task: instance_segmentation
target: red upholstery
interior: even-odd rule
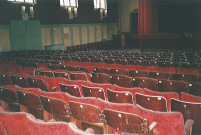
[[[153,91],[146,89],[142,89],[144,90],[144,94],[154,96],[160,96],[164,97],[167,101],[167,107],[169,112],[171,109],[171,101],[170,103],[171,98],[178,99],[179,101],[180,98],[178,93],[174,92],[159,92]]]
[[[180,97],[181,95],[181,101],[190,102],[201,103],[201,97],[197,96],[196,96],[182,92],[181,91]]]
[[[55,134],[64,135],[68,134],[71,135],[80,135],[90,134],[88,129],[87,132],[82,131],[77,129],[74,125],[63,122],[44,122],[38,121],[33,117],[29,114],[22,112],[18,113],[0,112],[0,121],[4,127],[5,130],[7,134],[14,135],[42,135],[46,134],[51,135],[57,135]],[[24,123],[22,124],[19,123]],[[0,134],[2,135],[1,132]]]

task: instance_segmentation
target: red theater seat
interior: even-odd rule
[[[195,75],[189,74],[182,74],[176,73],[172,75],[172,80],[176,80],[190,82],[197,82],[197,77]]]
[[[181,95],[181,101],[190,102],[201,103],[201,97],[200,96],[196,96],[182,92],[181,91],[180,97]]]
[[[171,111],[177,111],[182,113],[185,121],[189,120],[187,119],[192,119],[194,122],[192,129],[192,131],[193,135],[199,135],[201,132],[201,125],[200,127],[201,123],[201,103],[187,102],[182,101],[174,99],[171,99]]]
[[[68,112],[68,107],[67,103],[62,100],[56,99],[57,98],[52,98],[41,95],[40,98],[42,102],[42,104],[44,108],[43,114],[45,122],[46,121],[48,121],[53,118],[54,119],[58,121],[64,121],[68,122],[70,121],[70,117]]]
[[[151,78],[141,77],[135,77],[133,80],[133,85],[134,87],[147,88],[154,91],[159,91],[158,84],[157,80]]]
[[[39,75],[50,77],[54,77],[54,73],[51,71],[39,71],[38,74]]]
[[[100,122],[101,109],[95,106],[88,104],[77,102],[70,101],[69,103],[70,113],[72,117],[71,116],[71,121],[73,121],[80,129],[85,130],[88,128],[92,128],[93,129],[95,134],[103,134],[103,130],[104,124]]]
[[[193,82],[188,84],[188,90],[189,88],[188,93],[196,96],[200,96],[201,98],[201,83],[197,82]]]
[[[81,97],[81,95],[80,88],[76,85],[72,85],[64,84],[60,83],[59,85],[62,92],[67,92],[69,94],[73,96],[80,97]]]
[[[125,75],[129,76],[129,70],[123,69],[110,69],[110,74],[116,74],[121,75]]]
[[[69,80],[69,73],[64,70],[57,70],[53,71],[54,73],[54,77],[61,77],[66,79]]]
[[[138,70],[129,70],[129,75],[132,77],[149,77],[149,75],[148,71]]]
[[[72,73],[72,71],[70,74],[71,80],[79,80],[88,81],[88,78],[86,74],[84,73],[74,73],[76,72]]]
[[[17,93],[19,99],[20,105],[20,110],[23,112],[27,112],[32,114],[33,115],[38,119],[39,119],[43,120],[43,107],[40,100],[40,96],[37,95],[33,93],[27,92],[25,91],[27,90],[22,91],[18,90]]]
[[[116,85],[119,86],[128,88],[132,88],[133,86],[133,78],[131,77],[129,77],[125,75],[112,75],[110,76],[111,80],[111,83]]]
[[[0,73],[0,84],[3,85],[12,85],[12,81],[11,78],[10,73]]]
[[[171,109],[171,102],[170,102],[172,98],[177,99],[179,100],[180,98],[179,94],[175,92],[158,92],[146,89],[143,89],[145,95],[156,96],[160,96],[165,98],[166,99],[168,111],[172,110]]]
[[[79,130],[73,123],[57,122],[44,122],[36,120],[33,115],[23,112],[14,113],[4,112],[0,112],[0,123],[3,125],[4,129],[3,134],[0,129],[0,134],[3,135],[6,131],[6,134],[11,135],[42,135],[46,134],[51,135],[57,135],[55,134],[64,135],[68,134],[71,135],[84,135],[93,133],[93,131],[92,129],[88,129],[85,131]]]
[[[20,106],[17,94],[16,93],[17,87],[13,86],[9,86],[11,87],[1,87],[0,90],[0,103],[3,108],[4,108],[4,110],[13,112],[17,112],[20,111]]]
[[[135,97],[136,101],[136,105],[137,104],[147,109],[149,109],[155,111],[167,112],[167,102],[165,98],[161,96],[153,96],[147,95],[136,93]]]
[[[133,96],[130,92],[124,91],[116,91],[108,89],[107,88],[108,101],[114,103],[126,103],[133,104]]]
[[[11,74],[12,83],[13,85],[17,85],[21,87],[25,88],[29,87],[29,84],[27,78],[29,77],[27,75],[19,74],[13,74],[12,76]]]
[[[109,126],[120,131],[125,132],[125,134],[129,134],[133,133],[140,134],[153,134],[153,129],[157,126],[157,122],[153,122],[153,123],[149,125],[149,121],[146,119],[141,117],[141,116],[134,114],[122,112],[106,109],[103,110],[106,123]]]
[[[91,77],[90,78],[91,82],[96,83],[104,84],[105,83],[111,83],[111,80],[110,75],[103,73],[91,73]]]
[[[159,72],[153,71],[149,73],[149,77],[151,78],[158,79],[167,79],[167,80],[171,79],[171,74],[166,72]]]
[[[162,92],[175,92],[179,93],[182,92],[186,92],[187,94],[188,88],[188,84],[186,82],[174,80],[162,80],[162,79],[158,81],[159,91]]]
[[[82,89],[84,97],[94,97],[99,98],[105,100],[105,93],[104,89],[103,89],[99,87],[89,87],[82,85]]]
[[[98,73],[104,73],[109,75],[110,73],[110,69],[106,68],[100,68],[102,67],[97,68],[97,67],[93,69],[93,72]]]

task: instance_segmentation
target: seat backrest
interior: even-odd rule
[[[2,100],[7,103],[9,104],[12,103],[19,103],[19,100],[17,95],[16,92],[13,91],[9,89],[1,88],[0,89],[0,100]]]
[[[149,75],[148,71],[140,70],[130,70],[129,73],[131,77],[149,77]]]
[[[184,119],[185,121],[189,119],[195,120],[194,121],[194,123],[192,128],[193,130],[192,132],[196,134],[199,133],[200,133],[201,129],[201,103],[186,102],[177,100],[175,99],[171,99],[171,111],[177,111],[182,113],[184,117]]]
[[[11,76],[12,81],[13,85],[17,85],[21,87],[25,88],[29,87],[29,85],[27,80],[28,79],[20,76],[14,75],[15,76]]]
[[[101,109],[93,105],[77,102],[71,101],[70,100],[69,104],[71,116],[77,119],[85,122],[96,123],[100,123],[100,119],[99,115],[101,114]]]
[[[28,82],[29,82],[29,86],[33,88],[39,88],[44,91],[48,91],[48,89],[45,82],[43,80],[31,78],[27,78]]]
[[[61,77],[66,79],[69,80],[69,74],[66,72],[65,71],[61,72],[54,71],[54,76],[57,77]]]
[[[105,100],[105,94],[104,89],[103,89],[99,87],[89,87],[82,85],[82,89],[84,97],[93,97],[100,98],[104,100]]]
[[[59,83],[60,88],[62,92],[66,92],[71,95],[77,97],[81,97],[81,94],[80,89],[77,85],[73,85],[63,84]]]
[[[97,67],[93,69],[93,72],[98,73],[104,73],[109,75],[110,73],[110,69],[106,68],[97,68]]]
[[[189,82],[197,82],[197,77],[195,75],[191,74],[184,74],[176,73],[172,75],[172,79],[175,80],[179,80]]]
[[[147,95],[136,93],[135,97],[136,101],[136,105],[137,104],[147,109],[149,109],[155,111],[167,112],[167,102],[165,98],[161,96],[153,96]]]
[[[146,88],[154,91],[159,91],[158,83],[157,80],[151,78],[143,77],[135,77],[133,80],[134,87]]]
[[[111,77],[111,83],[122,87],[131,88],[133,87],[133,78],[125,75],[113,75],[109,76]]]
[[[23,92],[19,90],[17,92],[17,96],[18,94],[20,104],[21,104],[27,107],[32,108],[42,108],[42,105],[39,97],[36,95],[32,93],[26,92],[23,91]]]
[[[124,69],[110,69],[110,73],[112,74],[125,75],[129,76],[129,71]]]
[[[87,76],[85,73],[70,73],[71,80],[79,80],[88,81]]]
[[[156,79],[169,79],[167,80],[171,79],[171,74],[166,72],[159,72],[153,71],[149,73],[149,77]]]
[[[103,73],[91,73],[91,74],[90,78],[91,82],[96,83],[101,83],[99,84],[107,83],[111,83],[111,80],[110,75]]]
[[[131,133],[135,133],[140,134],[149,133],[149,124],[147,119],[144,119],[140,116],[133,114],[121,112],[107,109],[104,109],[104,113],[106,124],[113,128],[124,132]]]
[[[51,71],[40,71],[39,70],[38,75],[41,75],[49,77],[54,77],[54,73]]]
[[[181,92],[180,97],[181,95],[181,101],[190,102],[201,103],[201,97],[199,96],[195,96],[187,93]]]
[[[197,82],[191,82],[193,83],[189,83],[188,86],[189,90],[188,93],[193,95],[196,96],[201,96],[201,83]]]
[[[119,92],[121,91],[115,91],[108,89],[107,90],[108,100],[109,102],[118,103],[126,103],[133,104],[133,95],[129,92],[125,91]]]

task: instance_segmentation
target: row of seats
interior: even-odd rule
[[[42,135],[46,134],[51,135],[59,134],[60,135],[64,135],[68,134],[73,135],[84,135],[89,134],[89,135],[94,133],[93,129],[90,129],[90,128],[85,131],[80,130],[74,123],[70,122],[71,123],[58,122],[51,120],[47,122],[41,121],[42,120],[37,120],[34,116],[28,113],[24,112],[9,112],[2,110],[4,109],[0,107],[0,134],[3,135],[15,135],[13,134],[20,135]]]
[[[178,100],[171,100],[172,103],[172,112],[157,112],[144,109],[140,105],[118,104],[111,103],[102,100],[89,97],[82,98],[71,96],[66,93],[62,93],[58,92],[54,93],[48,92],[44,92],[37,89],[18,88],[10,86],[6,87],[2,88],[4,90],[9,89],[12,91],[18,93],[16,94],[19,98],[20,106],[20,110],[26,111],[33,114],[38,117],[42,115],[43,120],[48,121],[52,118],[60,122],[60,120],[69,122],[70,121],[76,123],[77,126],[83,130],[89,127],[93,129],[95,133],[100,133],[98,134],[107,133],[114,133],[114,131],[118,131],[132,133],[148,133],[152,131],[154,135],[155,134],[184,134],[184,131],[190,131],[189,128],[184,130],[184,120],[191,125],[193,124],[193,120],[188,120],[193,116],[188,116],[184,115],[184,119],[181,113],[175,112],[181,109],[188,110],[194,117],[199,118],[200,113],[196,114],[195,112],[200,112],[199,103],[197,106],[198,111],[189,109],[195,104],[182,101]],[[193,119],[195,123],[193,126],[193,133],[200,133],[199,119]],[[177,105],[175,101],[179,103],[184,103],[185,108],[179,106],[173,109],[173,106]],[[134,125],[141,125],[146,123],[146,125],[140,128]],[[137,121],[135,120],[141,118],[141,120]],[[172,128],[176,126],[178,128]],[[149,128],[151,130],[145,130]],[[154,103],[152,106],[155,107]],[[153,100],[151,99],[147,98],[149,100]],[[168,130],[171,128],[173,130]],[[41,111],[39,114],[39,110]],[[150,125],[147,123],[151,123]],[[154,124],[154,128],[152,127]]]
[[[35,70],[36,76],[30,76],[22,74],[0,73],[1,85],[17,85],[25,88],[30,87],[39,88],[45,91],[58,91],[57,88],[58,90],[59,83],[66,82],[69,80],[75,80],[75,81],[79,80],[91,82],[99,84],[111,84],[127,88],[133,88],[137,87],[142,88],[147,88],[154,91],[167,92],[176,92],[180,94],[181,92],[185,92],[196,96],[201,96],[200,87],[201,89],[201,83],[195,82],[188,83],[188,82],[181,81],[175,80],[159,79],[155,79],[144,77],[134,77],[134,78],[123,75],[119,75],[115,74],[111,75],[108,75],[104,73],[93,73],[89,74],[82,72],[70,72],[65,70],[45,71],[41,69]]]

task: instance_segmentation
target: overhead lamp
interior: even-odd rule
[[[30,15],[29,17],[28,13],[24,12],[26,11],[26,7],[24,6],[21,7],[21,12],[22,20],[29,20],[29,18],[33,18],[34,16],[34,9],[32,5],[29,9],[30,11]]]
[[[68,13],[69,17],[69,19],[74,19],[72,18],[77,17],[78,13],[78,0],[60,0],[60,6],[65,8]]]

